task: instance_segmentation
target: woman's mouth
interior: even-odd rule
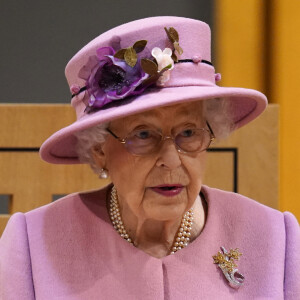
[[[185,187],[180,184],[168,184],[166,185],[162,185],[151,187],[151,191],[152,190],[157,193],[162,195],[165,196],[169,197],[178,195],[182,190]]]

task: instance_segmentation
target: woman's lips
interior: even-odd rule
[[[182,190],[185,187],[179,184],[169,184],[167,185],[162,185],[151,187],[151,191],[152,190],[157,193],[162,195],[165,196],[169,197],[178,195]]]

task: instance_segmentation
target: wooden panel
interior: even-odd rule
[[[257,0],[239,1],[221,0],[215,0],[214,28],[214,37],[217,72],[222,72],[222,80],[220,84],[224,86],[239,86],[257,89],[267,94],[270,103],[280,103],[280,182],[280,211],[292,211],[300,221],[300,203],[298,199],[298,188],[300,184],[300,161],[299,157],[300,139],[300,123],[299,119],[300,111],[300,92],[298,71],[300,67],[299,53],[300,49],[300,37],[299,33],[300,23],[299,15],[300,11],[299,0],[288,1],[284,0],[264,1]]]
[[[11,213],[19,211],[24,212],[51,202],[53,194],[67,194],[78,191],[96,188],[108,183],[110,181],[104,180],[99,180],[96,174],[93,173],[87,165],[53,165],[42,161],[37,152],[0,152],[0,188],[1,194],[12,194]]]
[[[215,148],[222,151],[216,151],[208,152],[208,158],[206,168],[206,175],[204,181],[204,183],[212,187],[213,187],[229,191],[235,191],[235,180],[236,180],[234,172],[235,166],[235,152],[227,148],[222,149],[220,148]]]
[[[85,165],[54,165],[43,162],[39,157],[37,150],[33,151],[25,147],[36,147],[39,140],[43,141],[48,137],[48,133],[64,126],[71,122],[71,108],[66,105],[57,105],[58,114],[67,115],[66,119],[55,122],[55,129],[51,129],[51,126],[42,120],[46,120],[49,114],[56,114],[55,107],[46,105],[34,106],[39,115],[36,119],[29,112],[29,106],[15,105],[16,114],[13,113],[13,107],[0,105],[0,119],[8,118],[7,122],[11,124],[10,132],[11,140],[6,136],[6,142],[0,146],[0,194],[12,194],[11,214],[18,211],[25,212],[46,204],[52,202],[52,195],[63,194],[98,188],[108,183],[108,180],[101,180]],[[264,115],[248,126],[240,129],[229,138],[214,145],[215,151],[208,153],[207,174],[205,180],[206,184],[227,190],[234,190],[236,179],[238,191],[261,202],[276,208],[278,200],[278,167],[277,163],[278,149],[278,137],[277,133],[278,127],[278,106],[270,106]],[[14,122],[10,120],[15,117],[15,123],[20,115],[25,118],[26,113],[29,118],[30,126],[24,124],[22,138],[19,132],[19,126],[13,126]],[[0,215],[0,235],[3,230],[8,219],[7,215]],[[23,147],[22,151],[2,151],[6,148]],[[234,174],[234,166],[236,162],[237,174]],[[21,144],[14,135],[23,140]],[[6,114],[7,109],[11,110],[11,114]],[[22,106],[25,110],[22,115]],[[21,121],[26,124],[25,120]]]
[[[1,215],[0,213],[0,238],[2,234],[2,232],[4,231],[4,227],[5,228],[10,216],[11,215]]]
[[[217,142],[212,147],[229,149],[227,148],[233,148],[237,149],[237,188],[238,192],[274,208],[278,208],[279,196],[279,164],[278,160],[279,154],[279,145],[278,132],[279,120],[278,122],[279,108],[277,104],[269,105],[267,110],[257,119],[246,126],[239,129],[232,134],[228,139]],[[215,159],[215,153],[209,159],[205,183],[211,186],[224,187],[224,182],[228,182],[228,170],[222,170],[225,168],[233,172],[234,166],[227,158],[225,162]],[[229,189],[225,187],[225,189],[233,191],[233,189]],[[234,178],[232,175],[230,178]]]
[[[74,112],[71,106],[63,104],[48,104],[44,105],[36,104],[0,104],[0,147],[39,147],[46,138],[59,129],[73,122],[75,118]]]
[[[299,57],[300,49],[300,37],[299,33],[300,23],[300,4],[299,0],[274,0],[270,6],[269,12],[272,16],[271,30],[270,35],[271,37],[270,42],[271,70],[269,70],[271,87],[270,88],[272,101],[280,104],[280,137],[281,141],[280,146],[280,166],[281,174],[280,179],[281,183],[280,196],[280,209],[283,211],[287,210],[293,212],[300,221],[300,203],[299,199],[300,173],[300,117],[300,94],[299,77],[300,61]]]
[[[0,194],[12,194],[12,198],[10,210],[10,214],[20,211],[25,212],[46,204],[51,203],[53,195],[62,195],[80,191],[98,188],[109,183],[109,180],[100,180],[87,165],[52,165],[42,161],[37,152],[0,152]],[[8,220],[7,216],[0,215],[0,236]]]
[[[73,122],[75,118],[73,110],[69,105],[60,104],[56,105],[42,105],[34,104],[30,105],[10,104],[0,104],[0,194],[12,194],[12,199],[10,209],[10,215],[18,211],[25,212],[46,204],[51,203],[53,195],[61,195],[84,190],[99,188],[109,183],[109,180],[100,180],[87,165],[54,165],[44,162],[39,158],[38,149],[42,142],[57,130]],[[9,215],[0,215],[0,236],[5,228]]]

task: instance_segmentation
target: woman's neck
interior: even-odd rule
[[[138,217],[127,207],[121,206],[120,211],[123,223],[128,234],[136,247],[154,257],[161,258],[170,254],[179,229],[182,221],[182,216],[174,220],[162,221]],[[198,196],[193,206],[194,218],[190,238],[190,242],[199,236],[205,224],[206,206],[206,202]]]

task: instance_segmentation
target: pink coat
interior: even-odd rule
[[[71,300],[76,299],[152,299],[294,299],[300,299],[300,235],[299,226],[293,214],[279,212],[240,195],[222,191],[204,186],[202,191],[208,203],[208,215],[206,225],[201,235],[186,248],[161,259],[154,258],[133,246],[121,238],[111,225],[105,205],[106,189],[85,193],[69,195],[55,202],[26,213],[16,213],[11,217],[0,241],[0,299],[6,300],[49,299]],[[244,285],[237,290],[231,288],[218,267],[213,262],[212,256],[219,251],[220,246],[224,246],[228,250],[232,248],[239,248],[243,254],[238,263],[239,272],[245,276]]]

